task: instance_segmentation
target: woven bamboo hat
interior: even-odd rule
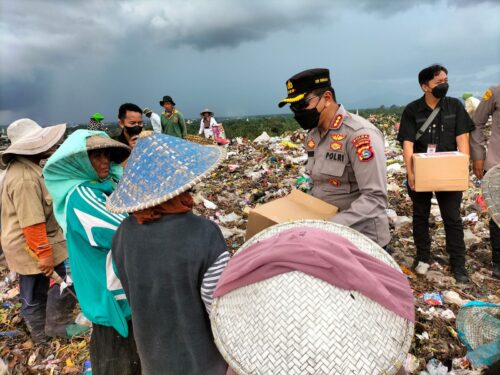
[[[220,148],[200,145],[175,137],[162,134],[152,134],[146,137],[139,138],[128,160],[126,168],[117,188],[110,197],[107,203],[107,208],[113,213],[128,213],[138,211],[155,206],[181,194],[199,182],[215,168],[225,158],[225,151]]]
[[[498,164],[492,168],[490,168],[483,178],[481,186],[482,186],[483,196],[489,212],[493,220],[496,224],[500,226],[500,164]]]
[[[401,367],[410,347],[414,329],[414,323],[398,315],[358,292],[338,288],[324,281],[301,272],[293,271],[233,290],[215,299],[212,304],[211,321],[216,345],[230,367],[240,374],[371,374],[395,374]],[[239,249],[238,253],[246,251],[250,246],[288,229],[310,227],[337,234],[349,240],[360,250],[401,272],[395,261],[377,244],[353,229],[329,222],[312,220],[302,220],[272,226],[253,237]]]

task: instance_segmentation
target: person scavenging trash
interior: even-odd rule
[[[100,113],[96,111],[91,117],[88,123],[87,128],[88,130],[101,131],[105,131],[104,126],[102,122],[104,120],[104,116]]]
[[[288,96],[279,103],[279,108],[289,103],[295,119],[302,128],[309,131],[305,141],[305,146],[308,157],[306,172],[312,178],[313,184],[310,194],[340,208],[340,213],[331,218],[332,222],[348,226],[364,234],[384,248],[390,242],[389,221],[385,210],[387,206],[387,190],[386,163],[383,134],[376,127],[361,117],[346,111],[342,105],[337,103],[335,92],[331,85],[329,69],[309,69],[296,74],[286,81]]]
[[[54,216],[52,198],[47,190],[39,163],[51,155],[64,135],[66,128],[65,124],[51,126],[43,128],[31,119],[20,119],[10,124],[6,132],[11,143],[2,156],[2,160],[7,166],[2,195],[2,246],[10,270],[18,273],[21,299],[22,303],[21,314],[29,330],[33,343],[42,343],[48,341],[50,337],[63,337],[67,338],[82,335],[90,329],[85,326],[74,324],[72,314],[77,302],[68,290],[62,290],[58,284],[50,285],[49,276],[55,271],[60,277],[65,278],[67,253],[66,244],[63,234]]]
[[[127,158],[130,152],[129,147],[110,138],[106,133],[81,130],[73,132],[48,161],[43,171],[47,186],[54,200],[55,215],[66,236],[74,285],[82,310],[87,318],[94,324],[90,344],[91,361],[94,374],[108,374],[114,372],[122,374],[140,374],[140,366],[130,321],[130,307],[119,279],[115,271],[110,252],[112,239],[115,231],[126,216],[108,212],[105,206],[107,197],[112,193],[123,171],[120,163]]]
[[[192,212],[193,200],[188,190],[214,169],[224,159],[225,153],[215,146],[203,146],[174,137],[161,134],[155,134],[140,138],[129,159],[125,172],[117,188],[106,205],[110,211],[116,213],[132,213],[120,226],[113,240],[112,253],[132,311],[132,321],[143,373],[147,375],[166,374],[187,374],[222,375],[226,373],[227,365],[214,344],[209,318],[213,290],[224,267],[229,259],[225,241],[219,228],[214,222],[198,216]]]
[[[163,99],[159,101],[160,107],[161,105],[164,109],[161,115],[161,121],[162,133],[165,134],[178,137],[183,139],[187,135],[187,131],[185,122],[183,114],[175,108],[175,104],[176,105],[171,96],[165,95]]]
[[[412,157],[414,153],[457,151],[469,155],[469,133],[474,129],[474,125],[461,102],[457,99],[446,96],[448,89],[448,72],[446,68],[440,65],[432,65],[421,70],[418,75],[418,81],[424,95],[406,106],[401,118],[401,123],[397,139],[401,143],[407,172],[408,186],[408,192],[413,204],[413,233],[415,245],[417,250],[413,268],[417,267],[419,262],[430,263],[431,247],[431,239],[429,233],[429,219],[431,204],[432,192],[416,192]],[[458,282],[468,282],[468,276],[465,267],[465,249],[463,224],[460,215],[460,207],[462,199],[462,191],[441,191],[435,193],[444,223],[446,238],[446,250],[449,255],[452,274]],[[423,125],[429,125],[425,130]]]
[[[217,125],[217,122],[213,116],[213,112],[209,109],[208,108],[203,110],[200,114],[201,118],[200,122],[199,135],[204,134],[205,138],[209,139],[214,137],[213,131],[212,129],[214,125]]]
[[[151,127],[152,127],[154,132],[157,133],[161,133],[161,120],[159,115],[155,113],[149,108],[145,108],[143,111],[144,115],[150,119]]]
[[[411,346],[415,322],[414,297],[408,281],[396,262],[377,244],[353,229],[326,221],[303,220],[275,225],[259,233],[242,245],[224,270],[215,290],[211,319],[216,344],[231,368],[240,374],[405,374],[402,364]]]

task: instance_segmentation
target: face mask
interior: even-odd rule
[[[129,136],[133,136],[137,135],[141,133],[143,129],[143,126],[136,125],[138,126],[126,127],[125,125],[125,130]]]
[[[446,96],[449,87],[448,83],[443,83],[436,86],[432,89],[432,95],[437,98],[440,99]]]
[[[318,126],[319,123],[320,113],[316,108],[311,108],[313,109],[308,109],[294,112],[294,118],[304,130],[310,130]]]

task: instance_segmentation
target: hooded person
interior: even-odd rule
[[[120,163],[128,157],[131,148],[110,138],[105,132],[78,130],[71,134],[45,165],[43,172],[48,189],[54,201],[55,215],[66,236],[73,281],[80,305],[85,315],[94,324],[90,344],[90,354],[94,374],[140,374],[140,365],[131,328],[130,317],[130,308],[111,258],[110,249],[114,233],[126,215],[112,214],[105,207],[106,199],[113,191],[123,172]]]
[[[63,278],[67,275],[65,261],[68,257],[65,240],[54,215],[52,200],[43,178],[40,162],[50,156],[64,135],[66,128],[65,124],[56,125],[43,128],[31,119],[20,119],[10,124],[7,130],[7,135],[11,143],[1,156],[3,164],[7,166],[3,184],[1,217],[2,227],[2,247],[10,270],[19,273],[20,298],[22,302],[21,315],[27,324],[32,340],[36,343],[42,343],[55,336],[72,337],[88,331],[88,327],[72,324],[72,315],[76,302],[70,292],[61,290],[58,284],[51,286],[49,277],[54,271]]]
[[[132,213],[120,225],[113,240],[112,254],[132,311],[132,321],[143,374],[189,374],[222,375],[226,373],[227,365],[214,344],[209,317],[213,290],[229,258],[225,241],[219,228],[214,222],[198,216],[192,212],[193,200],[188,190],[214,169],[224,157],[224,152],[216,147],[202,146],[179,138],[161,134],[140,138],[132,152],[123,176],[107,204],[108,209],[115,214]]]
[[[414,297],[408,280],[395,261],[376,243],[355,230],[336,223],[316,220],[301,220],[272,226],[254,236],[240,247],[221,275],[213,295],[211,321],[216,345],[232,369],[241,375],[262,374],[404,374],[403,363],[412,344],[415,318]]]

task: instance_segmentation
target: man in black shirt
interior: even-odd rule
[[[414,266],[418,265],[419,260],[429,264],[430,258],[431,240],[429,234],[429,217],[431,205],[432,192],[414,192],[415,177],[413,172],[412,155],[416,153],[452,151],[459,151],[469,155],[469,134],[474,128],[474,124],[458,99],[447,97],[448,84],[447,69],[440,65],[433,65],[422,70],[417,78],[425,95],[406,106],[401,119],[398,139],[402,144],[407,173],[409,195],[413,203],[413,230],[414,240],[417,251]],[[446,241],[446,249],[449,255],[452,272],[456,280],[460,282],[467,282],[468,278],[465,266],[465,248],[463,226],[460,214],[460,205],[462,198],[462,192],[435,192],[445,227]],[[420,138],[416,140],[417,133],[437,106],[441,107],[440,111]]]

